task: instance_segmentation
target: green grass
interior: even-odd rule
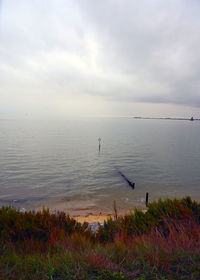
[[[122,217],[117,216],[116,204],[114,204],[116,213],[114,220],[110,219],[101,226],[96,234],[92,233],[87,223],[81,224],[63,213],[52,214],[47,210],[35,213],[30,212],[22,213],[10,207],[0,208],[0,278],[5,280],[30,279],[38,280],[49,279],[59,280],[64,279],[94,280],[107,279],[125,280],[132,279],[140,280],[149,279],[165,280],[178,279],[200,279],[200,204],[187,197],[180,200],[176,199],[161,200],[149,204],[146,214],[136,208],[134,212]]]

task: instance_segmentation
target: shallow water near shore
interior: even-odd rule
[[[114,199],[116,201],[119,211],[137,206],[143,208],[145,204],[145,193],[149,192],[150,201],[162,197],[182,197],[189,194],[193,199],[200,200],[199,190],[200,174],[199,170],[200,164],[200,121],[140,120],[128,118],[118,119],[101,119],[74,121],[1,120],[0,121],[0,153],[1,157],[0,164],[0,205],[11,205],[18,208],[33,209],[39,209],[43,206],[76,214],[81,213],[97,213],[101,211],[105,213],[112,212]],[[136,184],[134,191],[119,174],[118,169]],[[99,153],[98,140],[101,136],[101,149]]]

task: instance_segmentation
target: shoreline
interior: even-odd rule
[[[1,205],[0,208],[3,207],[9,207],[9,206],[23,213],[31,211],[32,212],[41,212],[44,210],[48,210],[52,214],[58,214],[59,212],[63,212],[76,220],[78,222],[82,223],[86,222],[90,224],[95,223],[102,223],[107,220],[111,218],[114,219],[115,215],[115,212],[113,208],[86,207],[84,208],[69,208],[61,204],[59,205],[53,205],[46,204],[34,207],[30,207],[24,208],[23,206],[21,207],[17,207],[13,205]],[[134,213],[134,208],[140,209],[145,212],[146,211],[146,207],[140,207],[134,206],[136,207],[129,208],[125,208],[117,207],[117,215],[118,217],[123,216],[130,213],[130,212]]]
[[[115,213],[114,208],[110,207],[103,207],[93,206],[85,207],[85,205],[80,205],[79,203],[79,207],[66,207],[66,203],[58,203],[57,201],[52,203],[52,201],[48,201],[42,205],[37,205],[30,207],[17,207],[13,205],[9,206],[13,207],[23,213],[31,211],[32,212],[41,212],[44,210],[48,210],[52,214],[58,214],[59,212],[63,212],[67,215],[74,219],[78,222],[82,223],[86,222],[90,224],[98,223],[102,223],[103,225],[104,221],[106,221],[111,218],[114,219],[115,217]],[[147,208],[145,206],[141,207],[136,206],[131,208],[125,207],[118,207],[117,205],[117,215],[118,217],[123,216],[130,213],[130,212],[134,213],[134,208],[140,209],[145,212]],[[3,205],[1,206],[5,206],[7,205]]]
[[[86,222],[90,224],[97,223],[103,223],[111,218],[114,219],[115,215],[114,209],[101,209],[96,207],[91,209],[92,208],[69,209],[61,207],[54,208],[52,207],[46,208],[48,207],[37,207],[33,209],[30,210],[33,211],[41,211],[44,209],[49,209],[50,212],[55,214],[61,212],[63,212],[73,218],[78,222],[82,223]],[[122,209],[123,208],[119,208],[118,210],[117,208],[117,215],[118,217],[123,216],[130,213],[130,212],[134,213],[134,208],[129,208],[131,209],[126,208]],[[142,211],[146,212],[147,207],[144,207],[139,209],[143,210]]]
[[[78,222],[82,223],[86,222],[90,224],[91,223],[102,223],[107,220],[111,218],[114,218],[115,214],[114,209],[110,208],[89,207],[81,208],[75,208],[77,209],[71,208],[63,207],[63,205],[56,206],[58,207],[48,205],[49,207],[46,205],[42,206],[36,207],[28,210],[33,211],[41,211],[44,209],[49,209],[50,212],[54,214],[61,212],[63,212],[73,218]],[[117,216],[123,216],[131,212],[134,212],[134,208],[117,208]],[[145,212],[145,207],[141,209]]]

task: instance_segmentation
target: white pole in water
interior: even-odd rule
[[[101,138],[100,137],[98,138],[99,144],[99,151],[100,153],[101,143]]]

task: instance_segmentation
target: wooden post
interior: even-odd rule
[[[99,142],[99,151],[100,153],[101,145],[101,139],[100,136],[98,140]]]
[[[148,205],[148,201],[149,193],[147,191],[146,196],[146,200],[145,203],[147,207]]]

